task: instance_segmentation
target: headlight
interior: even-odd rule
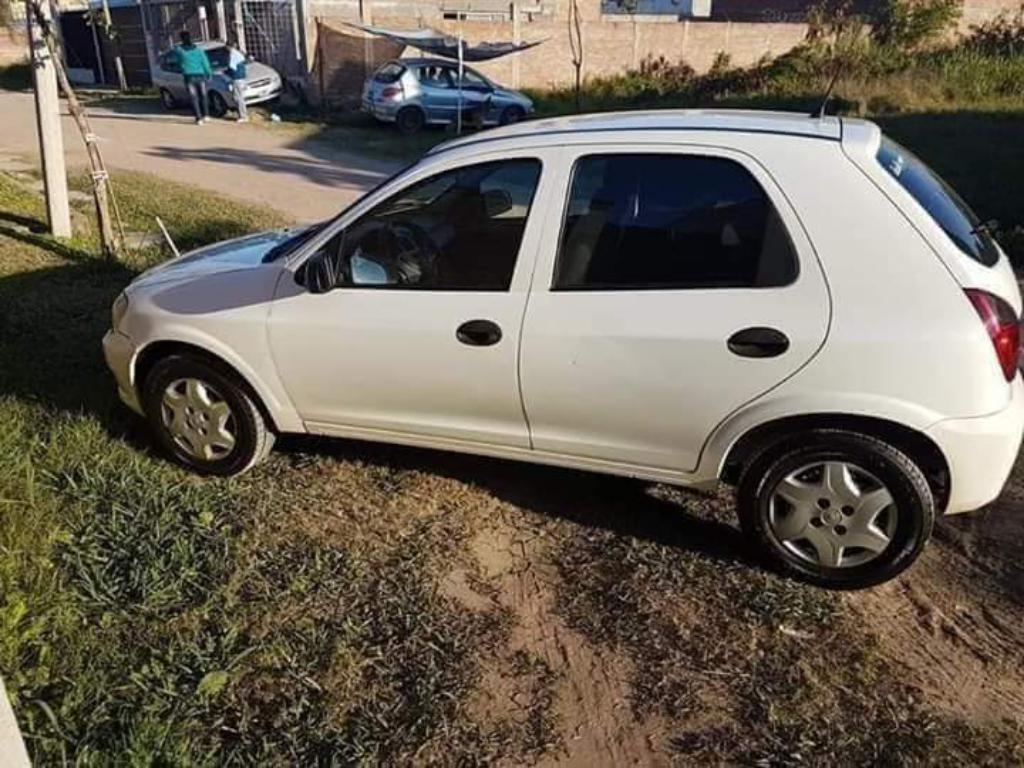
[[[111,320],[113,329],[118,329],[127,311],[129,305],[129,301],[126,294],[122,292],[113,303],[111,311]]]

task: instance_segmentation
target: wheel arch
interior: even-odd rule
[[[184,354],[199,358],[219,369],[240,382],[267,423],[274,432],[281,432],[280,428],[271,411],[266,404],[266,399],[255,385],[235,366],[217,354],[200,346],[187,342],[172,340],[154,341],[142,348],[136,356],[133,366],[132,377],[133,384],[137,392],[141,393],[146,378],[158,361],[171,355]]]
[[[733,486],[737,483],[743,468],[754,456],[778,441],[793,434],[813,429],[838,429],[866,435],[887,442],[905,454],[920,467],[930,485],[938,512],[945,510],[950,495],[951,473],[945,455],[934,441],[921,431],[888,419],[870,416],[839,413],[818,413],[780,417],[755,426],[743,433],[728,449],[719,469],[719,479]]]

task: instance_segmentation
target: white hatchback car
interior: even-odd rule
[[[449,142],[374,190],[335,218],[310,228],[261,234],[201,249],[146,272],[117,299],[104,348],[124,402],[147,418],[164,449],[190,468],[213,474],[241,473],[265,456],[277,433],[297,432],[393,442],[540,462],[704,488],[722,481],[738,485],[739,519],[752,540],[784,568],[818,584],[848,588],[876,583],[898,573],[916,558],[931,533],[934,515],[977,509],[999,495],[1017,455],[1024,426],[1024,393],[1017,369],[1021,299],[1012,269],[987,229],[957,195],[916,158],[865,121],[770,113],[664,111],[586,116],[530,122]]]

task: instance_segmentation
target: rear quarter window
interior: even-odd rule
[[[878,163],[904,188],[941,228],[954,244],[970,258],[986,266],[994,266],[999,260],[999,250],[988,226],[983,224],[962,198],[943,180],[923,162],[909,151],[884,136],[876,157]]]

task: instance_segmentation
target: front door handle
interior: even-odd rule
[[[501,329],[497,324],[489,320],[476,319],[462,323],[456,331],[456,337],[461,343],[471,346],[490,346],[499,342],[502,337]]]
[[[752,327],[738,331],[728,338],[727,345],[730,351],[739,356],[753,358],[767,358],[779,356],[788,350],[790,343],[788,337],[778,329],[763,327]]]

